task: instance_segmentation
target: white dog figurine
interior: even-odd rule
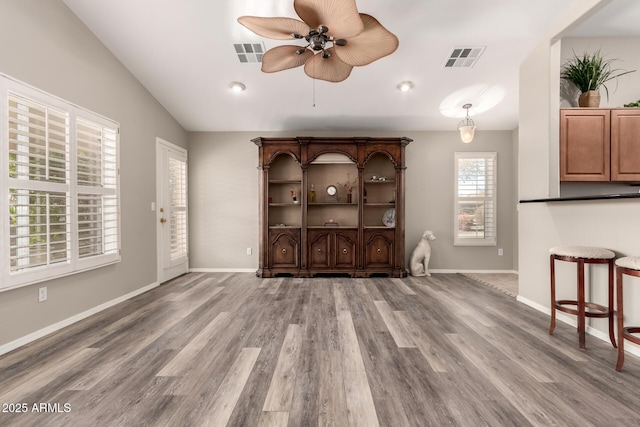
[[[413,276],[432,276],[428,271],[428,266],[431,254],[431,249],[429,241],[436,240],[436,238],[431,230],[426,230],[423,234],[421,240],[411,254],[410,263],[410,274]]]

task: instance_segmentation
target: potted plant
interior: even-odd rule
[[[636,70],[627,71],[619,69],[612,69],[611,65],[614,59],[607,59],[603,58],[599,50],[592,54],[585,53],[581,57],[574,53],[574,57],[568,61],[562,66],[561,73],[561,78],[572,82],[582,92],[579,98],[579,107],[598,107],[600,102],[600,95],[599,90],[601,86],[604,87],[608,101],[608,89],[605,83],[611,80]]]

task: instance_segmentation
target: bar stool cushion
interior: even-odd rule
[[[611,259],[615,258],[615,253],[607,249],[597,247],[581,246],[558,246],[550,249],[549,252],[551,255],[555,255],[575,258],[598,259]]]
[[[615,263],[618,266],[634,270],[640,270],[640,256],[634,256],[630,257],[623,257],[616,260]]]

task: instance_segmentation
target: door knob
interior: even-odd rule
[[[161,219],[160,217],[160,222],[162,223],[166,223],[167,219],[166,221],[166,218],[162,217]]]

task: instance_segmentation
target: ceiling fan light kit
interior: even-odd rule
[[[475,132],[475,126],[474,121],[470,118],[469,114],[469,110],[472,106],[472,104],[468,103],[463,105],[463,107],[466,111],[466,117],[458,125],[458,129],[460,133],[460,137],[463,143],[469,143],[473,140]]]
[[[260,36],[281,40],[306,40],[307,46],[283,45],[268,50],[262,58],[262,71],[268,73],[281,71],[303,65],[305,73],[311,78],[334,82],[344,81],[349,76],[354,66],[364,66],[394,52],[399,44],[397,37],[386,29],[372,16],[358,12],[355,0],[294,0],[294,8],[301,20],[283,17],[270,17],[240,16],[238,22]]]

